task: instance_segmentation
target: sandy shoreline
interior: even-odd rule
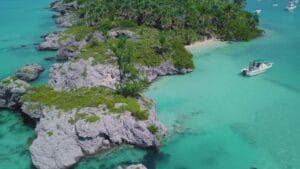
[[[200,49],[198,48],[203,48],[214,47],[219,44],[222,44],[223,42],[217,39],[213,38],[211,39],[210,39],[202,41],[198,41],[190,45],[185,46],[186,49],[190,51],[191,50]]]

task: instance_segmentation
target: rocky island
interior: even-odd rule
[[[66,30],[47,34],[43,37],[45,41],[38,46],[38,50],[52,50],[57,51],[56,60],[64,62],[54,64],[50,67],[48,84],[43,86],[32,86],[28,83],[36,78],[44,69],[38,64],[27,65],[11,76],[0,82],[0,108],[16,109],[27,115],[36,122],[36,138],[30,146],[30,151],[34,167],[41,169],[63,169],[73,166],[84,156],[108,150],[115,146],[129,144],[141,147],[149,147],[158,148],[167,131],[163,124],[158,119],[155,110],[155,104],[152,99],[141,94],[148,85],[160,76],[190,73],[194,68],[191,55],[183,46],[205,38],[216,37],[223,40],[247,40],[259,36],[261,32],[257,27],[258,21],[256,16],[244,11],[241,4],[228,2],[216,3],[217,11],[212,11],[206,2],[198,4],[198,9],[193,8],[194,1],[175,1],[145,0],[143,8],[141,2],[133,0],[131,8],[126,0],[65,0],[52,2],[50,8],[58,13],[53,16],[59,26]],[[178,6],[179,2],[186,10],[182,11]],[[161,4],[152,8],[151,3]]]

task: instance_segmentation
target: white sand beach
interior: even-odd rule
[[[201,48],[215,47],[216,46],[225,43],[217,39],[213,38],[212,39],[208,39],[203,41],[198,41],[190,45],[185,46],[186,49],[190,51]]]

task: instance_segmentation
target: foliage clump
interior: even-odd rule
[[[77,15],[85,25],[89,25],[98,26],[104,28],[103,24],[109,25],[113,22],[110,21],[123,20],[132,21],[138,25],[144,25],[149,27],[153,27],[162,31],[167,30],[178,30],[182,29],[189,30],[201,35],[211,34],[216,36],[225,40],[249,40],[258,36],[263,32],[257,28],[258,24],[258,16],[244,10],[246,0],[237,0],[231,1],[225,0],[171,0],[97,0],[81,0],[81,4],[84,4]]]
[[[83,113],[76,113],[74,118],[69,119],[68,122],[73,125],[79,120],[84,120],[88,123],[94,123],[99,121],[100,119],[101,118],[97,115],[93,113],[89,114]]]
[[[148,114],[141,110],[140,106],[136,98],[132,97],[125,97],[121,95],[110,89],[102,87],[84,88],[75,89],[68,91],[56,91],[52,88],[48,86],[37,86],[29,89],[29,90],[26,94],[22,96],[21,100],[24,102],[37,102],[49,107],[54,106],[59,109],[67,111],[73,109],[78,109],[86,107],[97,107],[100,105],[105,105],[110,112],[121,113],[125,111],[128,111],[132,113],[135,118],[145,120],[148,118]],[[91,122],[97,119],[92,116],[88,116],[92,118],[86,119]],[[125,103],[119,107],[114,106],[118,103]]]
[[[148,125],[148,130],[153,134],[155,135],[158,131],[158,127],[156,125],[152,124],[149,126]]]

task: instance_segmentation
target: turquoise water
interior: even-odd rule
[[[300,35],[298,31],[300,26],[300,8],[293,13],[288,13],[283,10],[288,1],[281,0],[278,7],[272,7],[272,0],[249,1],[248,7],[251,11],[257,8],[262,8],[261,21],[261,26],[266,32],[265,36],[246,43],[224,43],[213,48],[199,49],[193,51],[195,64],[197,68],[193,73],[183,76],[164,77],[151,86],[146,94],[154,98],[157,104],[158,115],[163,123],[168,127],[170,136],[164,141],[160,151],[150,151],[127,147],[122,147],[104,155],[99,155],[83,159],[76,168],[81,169],[111,169],[120,164],[128,164],[141,162],[151,169],[247,169],[254,167],[261,169],[300,169],[300,129],[297,125],[300,118],[300,47]],[[5,77],[25,62],[36,62],[47,66],[51,63],[42,60],[50,54],[35,51],[32,44],[39,40],[39,36],[46,32],[55,28],[50,17],[51,13],[44,8],[49,2],[45,1],[13,0],[0,1],[0,14],[5,9],[7,18],[0,17],[0,23],[7,23],[0,27],[0,54],[1,64],[0,78]],[[23,125],[18,115],[1,111],[0,122],[0,149],[0,168],[27,168],[30,164],[30,158],[27,151],[29,138],[33,136],[33,130]],[[238,74],[241,68],[247,66],[251,59],[262,59],[274,62],[274,67],[264,74],[250,78],[242,77]],[[31,47],[14,50],[8,50],[12,47],[17,47],[24,44]],[[38,83],[44,83],[47,78],[45,74]],[[33,5],[24,7],[25,2]],[[20,31],[18,27],[25,28]]]
[[[299,46],[300,42],[300,13],[299,9],[292,13],[288,13],[283,10],[288,1],[280,1],[279,7],[272,7],[272,1],[261,0],[261,2],[255,1],[249,1],[248,7],[251,11],[259,8],[263,10],[261,16],[261,27],[266,30],[266,35],[253,41],[245,43],[228,43],[219,45],[214,48],[198,49],[193,51],[195,64],[197,68],[193,73],[183,76],[164,77],[153,85],[146,93],[156,100],[158,113],[161,120],[169,128],[170,136],[163,144],[159,153],[148,152],[142,153],[138,150],[131,149],[113,152],[110,156],[100,156],[86,159],[77,167],[83,169],[88,166],[92,168],[112,168],[113,164],[142,162],[150,168],[167,169],[247,169],[254,167],[261,169],[300,169],[300,129],[298,125],[300,118],[300,50]],[[249,60],[262,59],[274,62],[274,67],[266,73],[252,78],[246,78],[239,75],[240,69],[248,65]],[[174,126],[184,132],[176,133]]]
[[[51,18],[52,13],[46,8],[52,0],[0,0],[0,24],[1,22],[0,31],[0,80],[12,74],[23,65],[29,63],[38,63],[47,68],[52,63],[44,60],[44,58],[55,55],[53,52],[36,52],[34,43],[41,41],[40,36],[48,32],[56,29],[54,22]],[[0,110],[0,169],[26,169],[31,168],[31,162],[30,155],[28,151],[28,146],[34,136],[34,130],[27,126],[25,126],[19,114],[8,111]],[[41,76],[41,77],[35,84],[47,83],[48,74],[46,70]]]

